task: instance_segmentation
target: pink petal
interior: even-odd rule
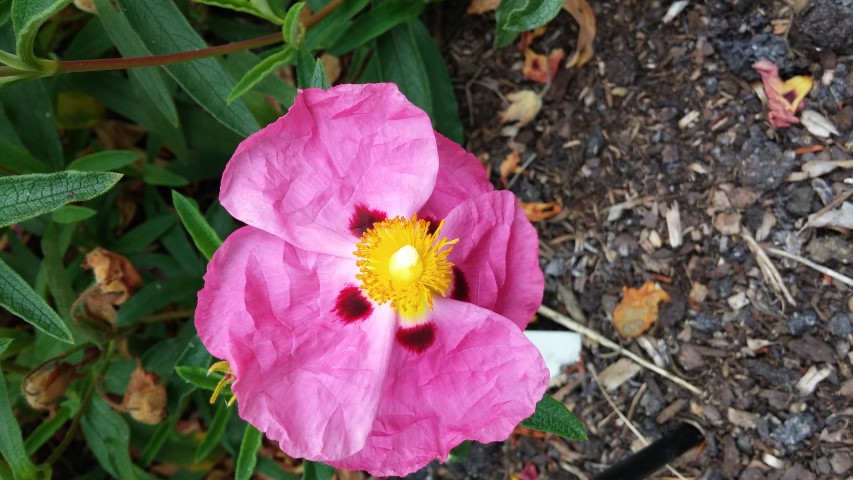
[[[438,172],[434,189],[428,201],[418,213],[421,218],[442,219],[457,205],[480,194],[494,190],[485,170],[476,157],[454,142],[436,132],[435,136],[438,148],[439,163]]]
[[[346,457],[362,448],[374,421],[393,343],[396,320],[389,307],[375,306],[367,318],[342,318],[335,312],[336,300],[353,280],[356,268],[353,262],[326,255],[301,251],[269,233],[250,227],[243,227],[227,238],[210,262],[196,312],[196,328],[203,343],[214,356],[228,361],[236,376],[232,389],[238,400],[239,415],[278,442],[283,450],[292,456],[324,461]]]
[[[224,172],[220,196],[222,204],[234,217],[248,224],[276,235],[303,250],[349,256],[357,239],[349,227],[358,206],[368,209],[380,209],[390,217],[399,215],[408,217],[419,210],[432,192],[438,165],[435,137],[428,116],[408,101],[393,84],[343,85],[326,90],[308,89],[300,92],[294,105],[286,115],[241,143]]]
[[[481,195],[458,206],[447,217],[441,234],[447,238],[460,238],[448,258],[463,275],[469,294],[467,299],[454,296],[456,288],[451,293],[451,298],[465,300],[509,318],[523,330],[540,305],[543,296],[544,280],[538,258],[538,235],[518,204],[515,196],[507,191],[495,191]]]
[[[547,385],[549,374],[539,352],[513,323],[500,315],[467,303],[438,298],[432,315],[436,336],[434,343],[422,353],[416,353],[401,347],[394,349],[379,411],[372,431],[363,450],[346,459],[330,462],[335,467],[356,470],[366,470],[375,476],[405,475],[418,469],[437,458],[445,460],[450,450],[466,439],[485,442],[505,440],[519,423],[532,414]]]

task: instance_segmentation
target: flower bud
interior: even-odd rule
[[[167,398],[165,386],[161,382],[157,375],[143,370],[139,361],[136,370],[132,373],[130,382],[126,390],[123,402],[123,406],[132,418],[140,422],[153,425],[161,422],[166,417],[166,404]]]
[[[33,408],[39,410],[47,410],[58,402],[65,392],[70,382],[74,377],[74,367],[66,363],[55,364],[54,362],[48,362],[31,371],[24,379],[21,385],[22,391],[28,404]]]

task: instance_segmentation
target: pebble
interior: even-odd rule
[[[807,412],[792,416],[774,430],[771,434],[772,438],[781,444],[788,446],[794,446],[813,435],[818,431],[818,424],[813,414]]]
[[[799,336],[807,332],[817,324],[817,316],[815,312],[811,310],[800,312],[795,312],[787,318],[787,324],[788,330],[791,335]]]
[[[806,250],[810,259],[819,263],[826,263],[830,261],[837,261],[845,264],[849,264],[853,263],[853,249],[850,248],[850,242],[837,235],[815,236],[807,245]]]
[[[559,277],[565,272],[566,268],[566,262],[564,258],[560,257],[556,257],[548,262],[544,269],[544,273],[549,276],[555,277]]]
[[[853,332],[853,326],[851,323],[850,315],[841,311],[832,316],[829,323],[830,330],[835,337],[843,337]]]
[[[794,189],[789,199],[785,205],[785,208],[794,215],[805,216],[811,213],[814,196],[814,191],[810,185],[804,185]]]
[[[604,140],[601,126],[595,125],[589,131],[590,136],[586,144],[585,153],[586,157],[597,157],[601,150],[604,144]]]

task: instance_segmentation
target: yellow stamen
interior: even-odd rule
[[[210,404],[215,404],[216,400],[222,392],[224,388],[234,380],[234,376],[229,364],[227,361],[220,361],[213,364],[208,370],[208,375],[215,372],[222,372],[224,375],[217,384],[210,398]],[[235,401],[237,397],[234,396],[225,403],[229,408]]]
[[[361,289],[374,301],[380,304],[390,301],[392,309],[405,316],[416,316],[432,308],[432,298],[435,293],[445,296],[452,278],[451,271],[452,263],[446,261],[452,245],[458,243],[458,239],[448,240],[440,236],[443,220],[433,232],[429,232],[430,222],[419,218],[415,215],[410,219],[395,217],[375,224],[362,235],[355,252],[360,272],[355,277],[362,282]]]

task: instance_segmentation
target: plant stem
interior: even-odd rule
[[[51,465],[57,461],[71,443],[84,413],[86,410],[94,394],[99,378],[103,376],[108,368],[110,359],[115,349],[115,340],[110,340],[103,358],[103,364],[98,374],[92,379],[92,383],[88,387],[81,400],[80,406],[73,419],[62,441],[46,460],[44,464]]]
[[[70,73],[127,69],[165,65],[229,54],[234,52],[272,45],[284,41],[281,32],[256,38],[192,51],[140,57],[61,61],[57,62],[57,69],[55,73]],[[342,0],[332,0],[324,7],[306,18],[303,23],[307,31],[331,13],[342,4]],[[7,72],[5,68],[0,66],[0,77],[12,74],[20,74],[20,70],[14,69]]]

